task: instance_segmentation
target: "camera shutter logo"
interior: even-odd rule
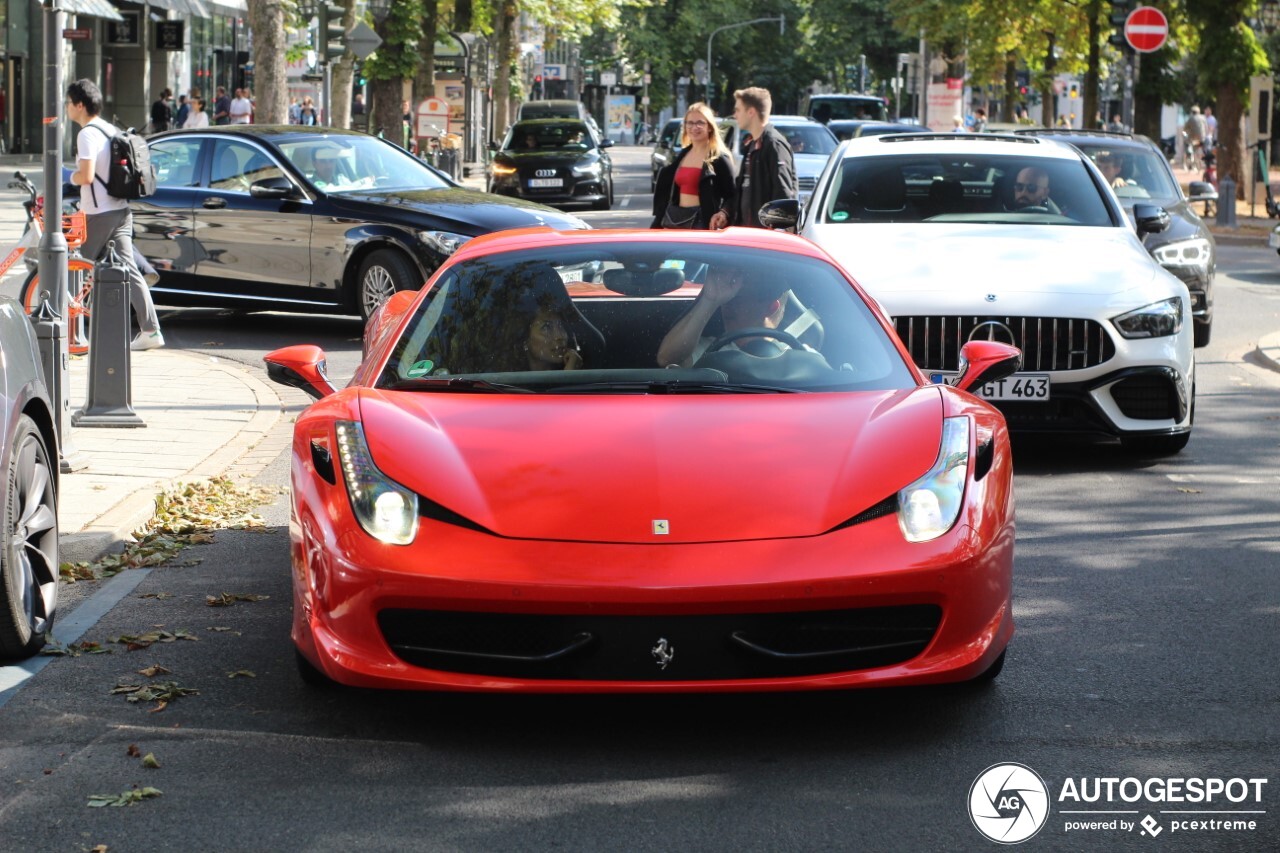
[[[1032,768],[1016,763],[1000,763],[987,768],[974,781],[969,792],[968,807],[971,820],[978,831],[992,841],[1003,844],[1016,844],[1033,837],[1045,824],[1049,815],[1049,793],[1043,780]]]

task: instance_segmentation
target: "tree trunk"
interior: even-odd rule
[[[284,14],[284,0],[248,0],[248,15],[251,29],[254,35],[253,46],[253,56],[255,75],[256,122],[264,124],[286,124],[288,113],[286,73]]]
[[[1007,57],[1005,65],[1004,96],[1002,104],[1000,122],[1009,123],[1014,122],[1015,110],[1015,105],[1019,94],[1017,86],[1017,65],[1016,54],[1010,53]]]
[[[422,99],[435,96],[434,55],[439,26],[438,21],[438,0],[423,0],[424,12],[419,43],[420,61],[414,82],[414,93],[412,103],[419,103]]]
[[[1056,59],[1054,52],[1056,37],[1054,33],[1047,33],[1048,39],[1048,44],[1045,57],[1045,68],[1044,81],[1040,89],[1040,94],[1042,101],[1042,124],[1046,127],[1054,127],[1056,118],[1054,111],[1055,104],[1054,91],[1054,77],[1056,69]]]
[[[344,52],[343,56],[332,64],[330,86],[332,103],[330,106],[331,126],[339,128],[349,128],[352,97],[352,85],[354,74],[355,56],[349,49]],[[355,6],[356,0],[338,0],[343,7],[342,24],[344,32],[350,31],[357,21]]]
[[[1246,196],[1246,171],[1244,167],[1246,160],[1245,138],[1242,131],[1244,106],[1237,88],[1231,85],[1223,85],[1218,90],[1217,106],[1218,124],[1217,165],[1219,179],[1230,176],[1236,183],[1236,199],[1243,200]]]
[[[453,29],[458,32],[471,32],[473,24],[474,9],[473,0],[456,0],[454,8]]]
[[[1163,103],[1160,91],[1163,70],[1158,53],[1140,55],[1137,59],[1138,67],[1134,89],[1134,114],[1133,131],[1158,141],[1161,134]]]
[[[496,12],[494,24],[496,45],[495,70],[493,85],[494,116],[492,132],[496,138],[505,132],[511,121],[511,75],[515,60],[516,45],[515,40],[516,7],[513,0],[501,0],[500,8]]]
[[[1100,128],[1107,119],[1100,114],[1099,91],[1099,72],[1101,60],[1100,33],[1100,20],[1102,13],[1102,0],[1090,0],[1087,10],[1089,50],[1086,69],[1082,82],[1083,89],[1082,120],[1082,128]]]

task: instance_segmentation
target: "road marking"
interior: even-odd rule
[[[54,632],[57,642],[66,647],[77,641],[120,601],[132,592],[149,573],[151,569],[134,569],[119,573],[103,585],[94,595],[87,599],[66,619],[55,622]],[[21,663],[0,667],[0,707],[4,706],[17,693],[21,686],[53,661],[55,656],[38,655]]]

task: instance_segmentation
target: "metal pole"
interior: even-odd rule
[[[68,288],[67,245],[61,222],[62,197],[61,155],[63,144],[62,109],[63,87],[62,64],[62,31],[66,21],[59,0],[50,0],[43,13],[45,81],[43,129],[44,221],[39,253],[39,276],[43,287],[52,294],[55,319],[51,325],[52,333],[46,344],[50,350],[43,359],[46,385],[55,409],[60,469],[64,473],[83,469],[89,462],[72,444],[70,433],[70,407],[68,381],[68,342],[67,338]]]
[[[712,31],[708,39],[706,64],[707,64],[706,100],[710,103],[713,90],[712,55],[712,41],[715,35],[725,30],[738,28],[764,22],[780,22],[780,31],[785,35],[785,15],[770,17],[764,17],[722,26]]]

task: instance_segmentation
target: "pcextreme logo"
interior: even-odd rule
[[[1167,830],[1171,835],[1253,833],[1264,819],[1263,794],[1269,779],[1254,777],[1065,777],[1058,792],[1057,803],[1063,833],[1132,833],[1153,839]],[[1034,837],[1051,819],[1050,793],[1042,777],[1028,766],[1008,761],[988,767],[974,781],[969,789],[968,810],[975,828],[989,840],[1002,844],[1017,844]]]

